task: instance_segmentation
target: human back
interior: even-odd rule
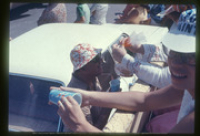
[[[90,22],[92,24],[105,24],[106,22],[106,17],[109,5],[108,7],[108,4],[93,4],[90,9],[91,13]]]

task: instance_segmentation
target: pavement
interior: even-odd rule
[[[13,39],[23,34],[24,33],[29,31],[37,27],[37,21],[42,13],[42,11],[46,8],[48,4],[46,3],[30,3],[19,7],[12,10],[10,10],[9,29],[9,36]],[[122,12],[126,5],[127,4],[109,4],[109,7],[107,15],[107,23],[114,23],[117,16],[114,14],[117,13]],[[67,11],[67,23],[73,23],[76,19],[76,8],[77,4],[75,3],[66,3]],[[90,8],[92,4],[88,4],[89,6]]]

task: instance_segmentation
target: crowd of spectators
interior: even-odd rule
[[[195,8],[195,6],[193,5],[178,5],[158,4],[126,4],[125,8],[120,10],[122,11],[118,13],[115,13],[116,17],[117,18],[113,18],[118,25],[118,23],[139,24],[146,24],[150,25],[167,26],[169,29],[173,23],[178,21],[178,19],[181,13],[182,12],[186,10]],[[74,23],[100,24],[104,24],[108,22],[106,22],[107,16],[108,11],[109,13],[109,3],[94,3],[89,6],[89,4],[85,3],[77,3],[76,12],[76,20],[74,20]],[[40,17],[38,21],[38,25],[40,25],[44,23],[55,23],[60,22],[64,23],[67,22],[67,10],[67,5],[64,3],[49,3],[49,4],[43,12]]]

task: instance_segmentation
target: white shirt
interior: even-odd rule
[[[92,24],[102,24],[106,23],[106,17],[108,9],[108,4],[93,4],[90,9],[91,13],[90,22]],[[92,13],[93,11],[94,13],[94,14]]]
[[[128,54],[126,54],[123,58],[121,63],[124,68],[129,70],[130,72],[135,73],[138,77],[140,79],[147,83],[157,87],[160,88],[164,87],[170,84],[171,84],[171,75],[169,69],[169,67],[163,67],[165,68],[158,67],[149,63],[149,62],[156,61],[160,61],[167,62],[167,57],[164,53],[162,49],[162,45],[161,44],[157,45],[144,44],[143,46],[145,51],[144,55],[137,54],[137,57],[134,58]]]
[[[194,109],[195,101],[187,90],[186,91],[185,89],[184,94],[181,105],[177,120],[177,123],[180,123],[178,122],[186,116],[193,111],[194,111]]]

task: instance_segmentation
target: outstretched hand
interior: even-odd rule
[[[66,91],[80,93],[82,97],[82,102],[81,106],[85,106],[90,105],[89,100],[89,92],[88,91],[76,88],[66,87],[62,86],[58,87],[52,87],[54,86],[50,87],[50,90],[54,90],[53,89],[57,90]],[[49,104],[51,104],[50,101]]]
[[[75,132],[101,132],[101,131],[93,126],[86,120],[85,116],[82,111],[79,105],[75,99],[74,100],[72,96],[65,97],[63,95],[60,100],[58,102],[58,106],[59,108],[57,114],[61,117],[63,122],[65,126],[69,128]],[[79,93],[82,95],[82,106],[85,106],[90,105],[89,100],[89,94],[91,93],[85,90],[74,88],[66,87],[60,86],[62,87],[50,87],[50,90],[56,89],[57,90],[67,91]],[[51,104],[53,103],[48,103]]]
[[[112,53],[114,60],[115,60],[120,63],[121,63],[122,59],[126,53],[127,53],[125,48],[123,47],[125,46],[121,46],[117,44],[114,44],[112,47]]]
[[[82,130],[83,130],[83,129],[86,124],[87,127],[88,123],[79,105],[73,98],[74,97],[69,96],[67,97],[61,97],[61,99],[62,100],[58,101],[59,110],[58,108],[58,115],[61,117],[64,124],[64,125],[68,127],[72,130],[76,132],[78,132]]]

